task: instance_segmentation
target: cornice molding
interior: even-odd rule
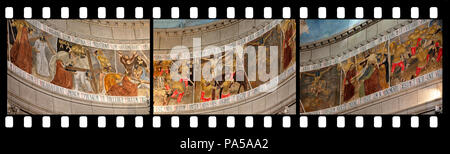
[[[158,37],[181,37],[179,38],[194,36],[192,35],[197,35],[202,33],[209,32],[217,30],[221,30],[217,27],[214,28],[216,29],[208,29],[208,24],[206,24],[201,26],[200,25],[200,29],[205,29],[205,31],[197,30],[195,30],[195,33],[186,33],[182,32],[183,30],[179,28],[177,30],[179,31],[174,31],[168,32],[164,30],[166,29],[154,29],[155,37],[155,39],[158,39]],[[272,21],[268,20],[262,24],[255,26],[251,26],[253,27],[249,30],[239,34],[238,32],[237,36],[231,37],[231,38],[216,42],[207,44],[202,44],[202,48],[206,46],[214,45],[217,46],[222,46],[242,39],[254,33],[263,28],[271,23],[271,22]],[[227,27],[223,26],[220,28],[224,28],[237,24],[246,19],[237,19],[239,20],[235,20],[226,26]],[[169,51],[172,49],[168,49],[158,48],[159,49],[154,49],[156,55],[158,52],[165,51]],[[189,50],[193,49],[193,47],[188,47]],[[210,24],[214,24],[214,22],[212,23],[208,23]],[[157,31],[157,30],[161,30],[162,31]],[[165,34],[166,35],[161,35],[161,34]],[[177,34],[178,35],[173,35],[173,34]]]
[[[130,28],[141,27],[150,26],[150,20],[129,19],[124,20],[108,19],[87,19],[83,20],[75,20],[84,23],[91,24],[95,24],[101,26],[113,28]]]
[[[37,20],[39,21],[47,26],[62,32],[69,35],[81,38],[87,40],[101,42],[119,44],[141,44],[150,43],[150,39],[144,39],[126,40],[122,40],[106,38],[99,37],[92,35],[88,35],[80,33],[70,31],[66,29],[62,29],[57,26],[50,20]],[[143,22],[144,24],[143,28],[146,25],[144,21],[132,20],[130,22],[126,21],[109,22],[113,20],[110,20],[106,21],[94,20],[90,20],[86,21],[82,20],[72,20],[82,23],[89,24],[93,24],[105,27],[106,28],[118,28],[124,28],[133,29],[134,32],[136,27],[137,28],[141,28],[142,24]],[[148,26],[150,29],[150,26],[148,22]],[[66,20],[64,21],[68,21],[70,20]]]
[[[243,20],[244,19],[223,19],[225,20],[221,20],[205,24],[181,28],[176,28],[158,29],[154,29],[154,33],[162,37],[176,37],[189,36],[199,34],[206,32],[214,31],[229,27],[239,23],[239,22]]]
[[[320,48],[333,44],[334,44],[348,38],[353,35],[354,35],[363,30],[381,21],[380,19],[369,19],[359,24],[340,33],[334,35],[330,37],[313,42],[300,45],[300,52],[304,52]]]

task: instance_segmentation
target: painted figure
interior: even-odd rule
[[[162,105],[168,105],[170,100],[169,99],[172,93],[173,93],[170,88],[172,86],[168,83],[171,79],[170,78],[170,67],[172,63],[172,61],[167,60],[165,61],[153,61],[153,68],[154,70],[153,79],[156,80],[155,83],[154,95],[155,95],[156,102],[162,102]]]
[[[201,80],[201,85],[202,89],[201,94],[200,100],[201,98],[201,102],[207,102],[212,100],[213,96],[213,91],[215,88],[213,85],[213,81],[206,82],[208,81],[205,80]]]
[[[370,54],[368,58],[366,59],[366,63],[362,70],[356,75],[354,79],[357,79],[361,84],[360,85],[359,92],[359,96],[361,97],[372,94],[373,93],[381,90],[381,87],[379,81],[379,75],[380,77],[379,70],[379,66],[377,63],[376,55],[374,54]]]
[[[149,74],[149,68],[146,62],[141,56],[137,56],[136,63],[134,66],[134,73],[133,71],[134,78],[140,80],[142,82],[143,80],[148,81],[149,81],[149,76],[148,78],[146,74]]]
[[[138,94],[137,84],[132,83],[129,79],[128,76],[124,76],[121,82],[121,84],[116,84],[111,87],[107,93],[108,95],[115,96],[137,96]]]
[[[404,72],[406,65],[405,66],[406,60],[406,58],[404,54],[406,53],[406,46],[405,44],[401,44],[399,40],[398,44],[396,41],[391,41],[390,45],[391,57],[392,57],[391,64],[391,75],[394,76],[399,76],[401,79],[404,75],[403,76]]]
[[[125,68],[125,75],[131,77],[133,76],[133,72],[136,60],[137,60],[137,56],[138,56],[136,52],[133,52],[132,56],[130,57],[127,55],[123,55],[122,52],[119,51],[118,53],[120,57],[120,61],[123,65]]]
[[[339,70],[339,65],[329,66],[318,70],[307,72],[303,72],[300,74],[301,78],[300,83],[300,97],[302,102],[301,107],[307,112],[323,109],[339,105],[339,102],[341,97],[339,93],[341,84],[340,85],[340,78],[341,73]]]
[[[59,51],[55,54],[57,55],[53,55],[50,59],[49,64],[50,75],[53,76],[55,75],[56,71],[56,67],[57,63],[56,62],[57,60],[61,60],[64,64],[69,64],[70,62],[69,52],[63,51]]]
[[[181,101],[188,87],[187,83],[185,83],[183,79],[180,79],[180,81],[174,81],[172,80],[170,75],[166,75],[165,82],[165,87],[168,92],[169,92],[170,98],[176,98],[177,102],[177,103],[181,103]]]
[[[105,82],[105,75],[111,72],[112,72],[112,68],[110,63],[108,59],[107,59],[103,53],[103,51],[99,49],[100,50],[95,50],[94,54],[99,63],[101,68],[99,69],[102,70],[98,72],[98,76],[99,80],[98,85],[99,92],[104,93],[107,91],[105,87],[106,87]]]
[[[396,85],[402,82],[413,79],[422,75],[438,69],[442,67],[442,63],[440,63],[442,55],[442,31],[439,20],[433,20],[428,23],[420,25],[414,29],[399,36],[391,40],[390,49],[393,58],[392,62],[391,79],[390,83],[392,87],[392,85]],[[402,56],[405,69],[403,71],[399,72],[398,66],[400,66],[395,58],[399,52],[405,52],[400,56]]]
[[[72,89],[73,87],[73,80],[72,73],[69,71],[65,70],[64,65],[62,61],[62,60],[57,59],[59,60],[56,60],[56,72],[54,77],[51,83],[68,89]]]
[[[30,74],[32,74],[32,64],[33,60],[32,53],[32,48],[28,41],[29,27],[28,23],[22,20],[16,20],[13,22],[13,26],[15,26],[18,31],[13,45],[11,49],[10,50],[10,54],[11,62],[24,71]]]
[[[90,74],[90,67],[88,57],[87,57],[85,49],[80,45],[75,45],[71,46],[69,54],[71,59],[70,63],[71,67],[68,68],[72,70],[75,72],[74,77],[74,83],[75,81],[74,88],[76,90],[88,92],[93,92],[91,80],[92,76]]]
[[[437,23],[438,22],[434,22],[432,26],[423,30],[427,30],[426,32],[422,33],[421,34],[419,39],[423,38],[424,42],[418,49],[418,54],[411,57],[413,59],[417,59],[418,63],[416,69],[415,75],[413,76],[417,77],[421,75],[422,69],[423,71],[428,64],[429,64],[430,60],[434,62],[439,62],[441,58],[442,54],[442,51],[441,42],[439,38],[442,38],[440,27]]]
[[[48,61],[46,55],[45,49],[48,48],[46,40],[44,36],[41,36],[40,39],[36,40],[33,47],[36,51],[36,66],[37,74],[46,77],[50,76],[49,70],[49,66]]]
[[[293,20],[287,20],[283,26],[281,27],[284,35],[283,44],[282,46],[284,58],[283,56],[283,70],[288,68],[289,64],[290,65],[293,58],[294,57],[292,51],[293,50],[292,47],[296,48],[295,47],[295,34],[296,30],[295,23]]]
[[[111,88],[111,87],[115,85],[119,82],[120,82],[121,76],[120,74],[116,73],[107,73],[104,78],[104,87],[106,92],[108,92]]]
[[[355,92],[355,87],[353,83],[352,84],[352,79],[355,77],[356,73],[356,68],[353,62],[350,61],[350,59],[348,59],[346,64],[342,67],[342,69],[345,75],[345,77],[343,81],[344,88],[343,95],[343,101],[346,102],[350,100],[354,96]]]
[[[94,53],[100,64],[102,71],[103,72],[111,72],[112,68],[108,58],[106,58],[102,50],[98,49],[97,51],[96,49]]]
[[[379,69],[380,76],[379,80],[381,88],[384,89],[389,87],[389,78],[390,80],[389,73],[389,68],[388,53],[387,49],[388,50],[386,46],[387,42],[386,42],[376,47],[379,49],[376,49],[376,56]]]
[[[225,98],[230,96],[231,94],[231,87],[235,81],[234,79],[235,73],[232,73],[231,77],[230,75],[230,80],[227,80],[223,81],[221,85],[220,86],[221,90],[220,88],[220,98]]]
[[[326,84],[328,83],[324,80],[321,80],[322,76],[332,68],[330,67],[322,71],[316,71],[313,73],[303,73],[307,76],[309,76],[313,77],[313,80],[310,86],[309,87],[310,92],[316,97],[318,97],[320,93],[321,94],[328,95],[328,93],[330,93],[326,88]]]

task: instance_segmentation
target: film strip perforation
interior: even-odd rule
[[[216,128],[217,126],[217,120],[216,116],[209,116],[208,119],[208,127],[211,128]]]
[[[220,116],[218,119],[217,116],[151,116],[152,128],[189,128],[193,129],[198,128],[226,128],[230,129],[237,128],[323,128],[390,128],[394,129],[401,128],[438,128],[439,124],[438,120],[438,116],[410,116],[404,115],[382,116],[377,115],[373,116],[364,115],[352,116],[343,116],[345,115],[331,116],[324,115],[318,116],[251,116]],[[145,128],[144,121],[150,121],[150,119],[145,120],[145,116],[7,116],[1,120],[3,128]]]
[[[204,12],[207,18],[215,19],[213,18],[227,19],[244,18],[248,19],[257,18],[268,19],[279,18],[322,19],[342,19],[349,18],[384,19],[410,19],[429,18],[433,19],[438,18],[438,7],[420,7],[416,6],[410,7],[403,7],[395,6],[390,8],[376,7],[361,7],[363,6],[349,8],[341,6],[335,7],[299,7],[297,8],[285,6],[283,7],[206,7]],[[5,18],[9,19],[13,18],[38,19],[40,18],[45,19],[56,18],[67,19],[71,18],[86,19],[96,18],[101,19],[109,18],[122,19],[131,18],[144,19],[144,7],[80,7],[76,8],[62,7],[58,8],[46,7],[34,8],[36,7],[27,7],[21,8],[5,7]],[[201,14],[199,7],[193,7],[185,8],[176,6],[169,7],[151,7],[152,18],[156,19],[163,18],[170,18],[174,19],[183,18],[189,18],[194,19],[206,17]],[[294,10],[300,10],[297,14]],[[271,10],[276,10],[275,12]]]
[[[198,123],[198,117],[196,116],[189,116],[189,122],[190,128],[197,128],[199,126]]]
[[[254,121],[252,116],[246,116],[245,119],[245,127],[248,128],[253,128],[254,126]]]

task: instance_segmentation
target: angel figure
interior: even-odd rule
[[[402,44],[395,42],[397,41],[392,41],[389,46],[392,59],[391,62],[391,73],[392,75],[396,75],[403,76],[406,64],[405,65],[406,60],[406,56],[404,55],[406,52],[406,44]],[[399,69],[396,70],[397,67],[400,67],[400,71]],[[400,42],[400,37],[399,40],[398,42]]]
[[[313,77],[313,81],[309,87],[310,87],[310,92],[314,95],[312,96],[318,97],[321,93],[325,95],[327,95],[331,92],[330,91],[326,89],[327,82],[325,80],[321,80],[321,79],[325,73],[331,70],[331,67],[328,67],[328,68],[322,71],[316,71],[313,73],[302,73],[306,75],[306,76],[310,76]]]
[[[138,56],[136,52],[135,51],[133,52],[131,57],[127,55],[123,55],[121,51],[118,52],[118,53],[120,57],[120,61],[123,65],[125,68],[125,72],[126,76],[132,77],[133,75],[134,66],[137,59],[137,55]]]

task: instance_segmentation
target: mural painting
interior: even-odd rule
[[[11,62],[26,72],[51,83],[65,88],[93,94],[98,94],[114,96],[149,96],[149,78],[150,74],[147,55],[149,55],[149,51],[117,51],[105,50],[84,46],[55,37],[35,27],[24,20],[9,20],[9,42],[10,50],[8,55]]]
[[[380,91],[390,87],[440,69],[442,68],[442,22],[439,20],[432,20],[410,30],[406,29],[401,30],[409,30],[401,34],[379,44],[356,55],[344,60],[339,63],[337,69],[341,72],[339,92],[340,98],[336,104],[340,104],[347,103]],[[306,72],[301,72],[300,81],[300,101],[300,112],[307,112],[320,110],[326,108],[332,107],[337,105],[330,104],[330,97],[322,94],[327,94],[334,90],[334,87],[327,87],[320,84],[326,83],[335,80],[329,79],[324,79],[335,75],[330,73],[326,74],[329,67],[325,67],[317,70]],[[310,32],[308,24],[304,20],[300,22],[303,26],[300,33],[306,34]]]
[[[249,68],[257,68],[258,62],[254,65],[248,63],[248,54],[244,54],[244,72],[236,72],[236,61],[234,58],[233,66],[229,66],[221,65],[225,68],[223,70],[227,67],[232,67],[233,71],[232,76],[226,76],[225,71],[220,74],[214,75],[216,79],[219,75],[224,80],[205,81],[202,76],[202,81],[197,84],[196,85],[195,97],[194,102],[205,102],[218,99],[225,98],[232,95],[238,94],[257,87],[265,83],[265,82],[258,80],[258,73],[256,73],[256,81],[249,81],[247,77]],[[265,33],[261,36],[243,45],[244,49],[249,46],[255,47],[255,50],[258,50],[258,46],[266,46],[266,51],[270,51],[270,46],[278,46],[278,51],[279,71],[277,74],[281,72],[282,66],[281,59],[280,55],[282,55],[281,44],[282,32],[279,24],[272,29]],[[229,54],[233,52],[225,52],[219,59],[209,58],[202,58],[202,67],[207,61],[212,63],[211,67],[215,68],[218,63],[221,62],[224,64],[225,56],[224,54]],[[292,50],[289,49],[293,46],[291,41],[286,41],[286,50],[282,50],[292,54]],[[236,73],[244,73],[244,81],[236,81]],[[265,58],[267,63],[266,64],[266,68],[270,68],[270,54],[267,54]],[[291,24],[283,22],[287,28],[290,28],[287,26],[292,26],[292,22]],[[258,53],[256,53],[256,59],[265,57],[259,57]],[[228,81],[223,81],[227,78],[233,78]],[[292,38],[292,36],[287,36],[287,38]],[[234,53],[234,57],[239,56]],[[289,29],[285,30],[289,31]],[[290,60],[292,60],[291,56]]]
[[[164,60],[162,61],[154,61],[154,73],[153,77],[154,83],[154,91],[155,105],[171,105],[183,103],[188,103],[186,104],[192,103],[193,95],[193,83],[191,78],[185,78],[178,81],[173,81],[171,75],[170,68],[174,61],[168,60]],[[190,69],[188,68],[183,68],[188,66],[184,65],[179,68],[179,72],[180,74],[182,69]]]
[[[248,65],[248,54],[244,54],[244,71],[240,72],[236,72],[236,59],[233,60],[233,66],[228,66],[224,63],[226,54],[233,54],[234,57],[239,56],[233,52],[225,51],[217,58],[211,55],[210,57],[202,57],[200,61],[202,69],[208,61],[211,65],[211,72],[213,75],[213,81],[206,81],[202,76],[200,81],[193,81],[193,72],[199,70],[193,70],[193,68],[189,67],[191,73],[189,78],[178,81],[172,81],[171,76],[170,67],[174,62],[170,60],[157,60],[153,62],[154,66],[154,90],[155,106],[186,104],[205,102],[221,99],[247,91],[257,87],[265,83],[267,81],[259,81],[256,75],[256,81],[249,81],[247,77],[249,68],[257,68],[258,64],[254,65]],[[296,38],[295,34],[296,30],[295,20],[284,20],[280,23],[257,38],[253,38],[243,45],[244,50],[248,46],[254,46],[257,51],[258,46],[265,46],[268,52],[271,46],[278,46],[278,70],[277,75],[295,64],[296,44],[295,42]],[[267,62],[267,70],[270,66],[270,54],[267,54],[266,57],[259,57],[256,54],[256,59],[261,58],[265,58]],[[236,74],[240,74],[240,73],[244,74],[244,81],[236,81]],[[215,73],[214,68],[219,67],[219,66],[224,68],[221,74]],[[231,76],[225,73],[225,68],[231,68]],[[221,81],[217,79],[221,77]],[[182,68],[179,69],[180,73]]]
[[[357,55],[356,56],[356,60],[357,74],[351,79],[357,82],[356,92],[359,97],[363,97],[384,89],[389,87],[389,71],[387,55],[388,57],[388,51],[387,42],[385,42],[380,44]]]
[[[335,84],[340,82],[341,72],[337,64],[331,66],[325,67],[318,70],[303,72],[300,73],[300,98],[301,110],[308,112],[333,107],[339,105],[340,95],[340,84]]]
[[[282,49],[283,51],[281,56],[282,62],[282,70],[285,70],[295,63],[295,59],[296,51],[295,52],[296,46],[296,25],[295,20],[286,20],[282,22],[281,27],[282,32],[283,36],[283,42]]]
[[[396,85],[402,82],[413,79],[424,74],[431,72],[438,69],[442,68],[442,24],[440,20],[433,20],[427,24],[424,24],[412,30],[394,38],[390,40],[389,48],[391,55],[391,77],[391,86]]]
[[[356,75],[357,71],[356,62],[355,56],[350,58],[342,62],[341,63],[340,65],[342,77],[341,80],[341,101],[339,102],[346,102],[351,101],[357,98],[359,98],[359,95],[357,95],[356,87],[359,87],[359,82],[353,79]]]

